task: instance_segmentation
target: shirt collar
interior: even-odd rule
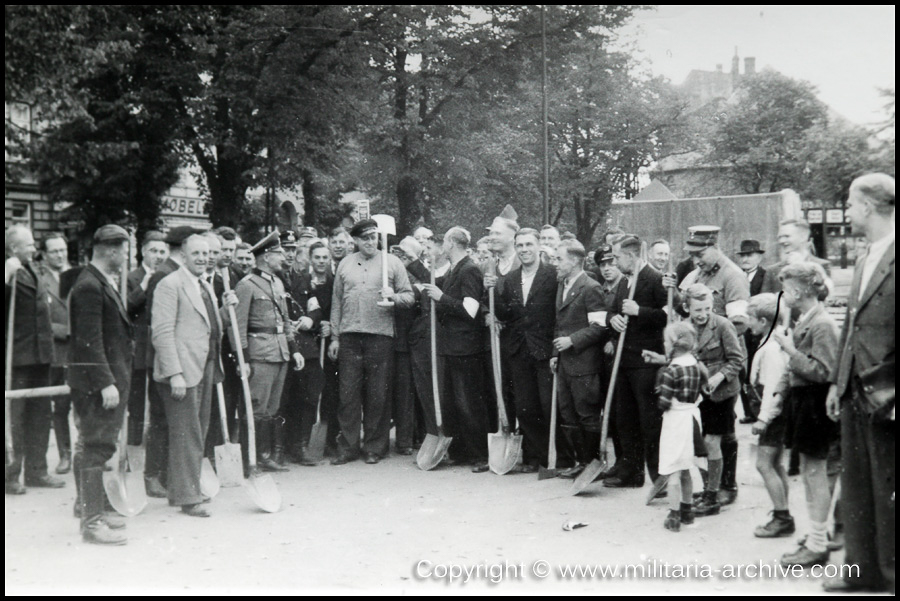
[[[697,365],[698,362],[695,356],[691,352],[674,358],[670,362],[671,365],[677,365],[687,367]]]
[[[895,232],[892,230],[889,234],[874,242],[869,245],[868,254],[877,256],[883,254],[886,250],[895,240]]]

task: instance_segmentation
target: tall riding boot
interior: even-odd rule
[[[723,470],[719,494],[719,502],[723,505],[727,505],[733,503],[737,496],[737,487],[736,476],[738,453],[738,443],[734,434],[723,436],[721,444],[723,456]]]
[[[559,473],[559,477],[569,479],[574,479],[578,477],[585,468],[585,457],[584,452],[585,448],[583,432],[578,426],[562,426],[561,429],[569,447],[573,450],[576,458],[574,466]]]
[[[95,544],[112,545],[124,545],[127,541],[126,537],[110,528],[103,517],[106,494],[102,482],[103,468],[87,468],[81,470],[81,495],[82,503],[81,532],[84,541]]]
[[[587,463],[590,463],[591,461],[600,459],[600,448],[601,432],[583,431],[584,449],[583,454]]]
[[[244,476],[246,479],[250,474],[249,462],[248,425],[246,418],[242,416],[238,421],[237,436],[241,449],[242,461]]]
[[[286,462],[284,450],[285,440],[285,417],[277,416],[270,420],[272,429],[272,442],[273,446],[272,455],[272,459],[279,467],[284,467]]]
[[[287,468],[283,468],[273,461],[272,454],[272,442],[274,426],[274,419],[269,417],[256,420],[256,429],[257,461],[258,465],[263,471],[276,472],[287,471]]]

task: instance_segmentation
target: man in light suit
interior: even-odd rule
[[[558,246],[558,289],[556,299],[556,322],[550,368],[558,374],[558,397],[561,428],[569,444],[575,451],[577,462],[573,467],[560,473],[560,477],[576,478],[590,461],[599,456],[602,410],[599,341],[603,334],[603,327],[590,323],[590,315],[604,311],[603,294],[599,283],[587,276],[582,267],[586,254],[584,247],[576,240],[565,240]]]
[[[205,236],[193,235],[186,239],[181,247],[185,265],[161,280],[155,289],[151,311],[152,343],[156,353],[154,360],[154,379],[159,385],[165,406],[169,432],[168,498],[171,505],[180,506],[185,514],[196,517],[207,517],[211,514],[199,504],[207,500],[201,495],[199,482],[205,438],[209,423],[212,388],[224,378],[221,360],[221,345],[223,322],[216,307],[215,294],[210,285],[202,280],[209,258],[209,246]],[[238,300],[232,292],[223,295],[223,307],[236,305]]]
[[[841,421],[841,442],[843,459],[841,513],[844,521],[846,553],[845,564],[859,565],[859,571],[825,583],[826,592],[846,592],[864,590],[895,592],[895,402],[894,398],[895,382],[895,289],[894,178],[878,173],[860,176],[851,185],[846,214],[855,234],[864,234],[869,244],[866,253],[857,260],[848,303],[848,309],[827,401],[829,418]]]

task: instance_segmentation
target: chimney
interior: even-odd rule
[[[747,57],[744,59],[745,71],[745,76],[751,76],[755,74],[755,57]]]
[[[738,49],[739,48],[735,47],[735,54],[732,60],[732,67],[731,74],[732,84],[733,88],[737,88],[740,76],[739,72],[739,68],[740,60],[738,54]]]

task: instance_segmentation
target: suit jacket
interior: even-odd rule
[[[753,278],[750,281],[750,293],[751,297],[761,293],[767,270],[761,266],[759,266],[756,271]]]
[[[129,392],[130,386],[134,348],[134,330],[118,291],[94,265],[88,265],[81,272],[70,294],[71,337],[67,382],[72,389],[86,393],[95,393],[114,384],[122,397]]]
[[[410,352],[410,345],[421,340],[430,338],[430,301],[427,296],[423,296],[420,289],[412,283],[414,278],[419,283],[428,283],[430,278],[428,270],[420,260],[412,262],[406,267],[413,290],[415,301],[411,307],[405,307],[395,306],[394,311],[395,336],[394,341],[394,352]]]
[[[147,313],[148,324],[150,323],[155,289],[162,279],[180,269],[180,265],[169,256],[157,269],[150,278],[145,293],[145,305]],[[152,342],[152,331],[148,328],[147,335],[147,343],[144,347],[145,359],[145,365],[149,370],[154,364],[153,358],[155,351]]]
[[[438,327],[438,353],[442,355],[457,356],[469,356],[483,352],[482,340],[484,324],[481,312],[477,310],[474,319],[464,307],[464,298],[470,298],[477,302],[482,298],[484,291],[482,272],[472,259],[467,256],[461,259],[442,280],[440,287],[444,294],[436,304]]]
[[[707,324],[699,335],[696,354],[699,361],[705,365],[710,377],[720,372],[726,380],[715,389],[710,391],[712,400],[719,401],[736,396],[740,390],[739,373],[744,364],[746,356],[734,326],[727,318],[711,313]]]
[[[42,266],[38,271],[38,276],[47,294],[50,312],[51,326],[53,335],[54,359],[53,366],[65,366],[68,360],[69,320],[67,303],[64,296],[60,295],[60,282],[53,275],[47,266]]]
[[[559,356],[558,371],[570,376],[580,376],[596,374],[600,372],[600,358],[601,348],[598,344],[604,332],[601,326],[589,323],[587,314],[604,310],[603,296],[600,284],[583,272],[564,296],[565,281],[558,283],[555,305],[556,311],[555,337],[570,337],[573,343],[573,347],[559,354],[554,348],[553,355]]]
[[[201,382],[210,350],[211,320],[216,320],[220,334],[224,332],[222,320],[218,310],[212,317],[208,314],[199,289],[186,269],[181,268],[162,279],[154,289],[151,310],[151,340],[155,351],[154,364],[154,381],[168,382],[171,377],[178,374],[183,375],[187,387],[195,387]],[[224,371],[219,363],[216,382],[222,381]],[[201,280],[201,285],[205,286],[213,300],[214,292],[209,285]]]
[[[13,366],[48,365],[54,363],[53,333],[48,300],[48,293],[31,263],[23,266],[16,274],[16,296],[14,332],[13,359]],[[9,312],[12,289],[11,280],[5,285],[6,315],[6,323],[9,324]]]
[[[548,360],[552,354],[552,343],[555,326],[556,310],[557,282],[556,270],[551,266],[540,263],[532,283],[527,299],[522,298],[522,267],[518,268],[509,274],[497,285],[495,304],[496,316],[505,323],[506,336],[504,340],[508,352],[513,355],[526,353],[535,360]]]
[[[637,277],[636,287],[633,300],[639,305],[639,315],[628,317],[628,325],[626,331],[620,366],[624,369],[649,367],[642,357],[642,350],[648,350],[663,354],[663,331],[667,324],[668,317],[663,309],[667,304],[668,293],[662,284],[662,275],[648,264],[643,267]],[[618,287],[607,317],[607,326],[614,315],[621,314],[623,301],[628,299],[629,291],[628,278],[622,277],[619,282]],[[615,330],[609,327],[610,335],[615,338]]]
[[[320,325],[330,314],[330,298],[332,290],[333,275],[326,272],[326,282],[314,288],[312,276],[307,269],[302,272],[294,274],[290,281],[291,286],[288,292],[304,316],[313,320],[313,329],[306,331],[298,331],[295,339],[301,353],[305,359],[314,358],[318,360],[320,352]],[[326,294],[328,298],[326,303]]]
[[[895,247],[892,243],[878,264],[860,298],[861,277],[867,254],[863,255],[856,264],[849,297],[846,317],[838,348],[835,367],[830,376],[830,381],[836,385],[838,393],[842,395],[849,394],[848,384],[852,376],[870,373],[881,368],[889,369],[890,379],[893,384],[893,375],[895,335]],[[865,409],[870,413],[874,410],[873,406]],[[863,393],[873,392],[864,388]]]

